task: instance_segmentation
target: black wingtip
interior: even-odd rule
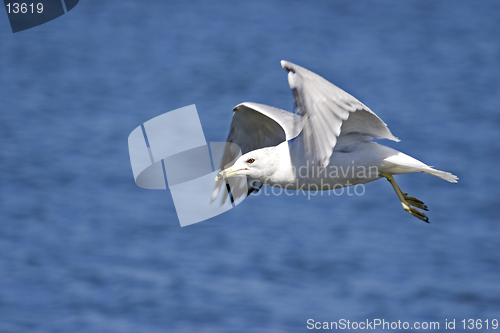
[[[287,61],[283,60],[282,59],[281,64],[282,68],[289,72],[295,73],[295,71],[292,66],[293,64]]]

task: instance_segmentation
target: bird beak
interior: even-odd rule
[[[236,169],[236,170],[231,167],[221,171],[215,178],[215,181],[221,180],[230,177],[238,175],[238,171],[239,172],[245,169]]]

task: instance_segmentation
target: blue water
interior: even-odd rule
[[[306,321],[364,321],[377,318],[389,321],[439,321],[443,331],[445,320],[480,319],[500,319],[500,224],[499,217],[500,107],[500,7],[498,1],[246,1],[81,1],[71,12],[40,27],[12,34],[6,14],[0,15],[0,332],[307,332]],[[144,190],[135,185],[128,156],[127,137],[141,123],[167,111],[196,103],[207,141],[224,141],[227,135],[233,106],[247,100],[292,110],[293,104],[286,77],[278,62],[284,58],[317,72],[360,99],[382,118],[401,142],[386,144],[461,178],[456,185],[421,173],[396,177],[403,190],[425,202],[430,208],[428,225],[404,212],[390,184],[382,180],[367,184],[364,196],[254,196],[223,215],[190,227],[180,228],[169,191]]]

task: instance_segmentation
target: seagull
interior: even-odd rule
[[[288,73],[288,81],[295,99],[295,113],[290,112],[262,104],[247,102],[235,106],[227,142],[240,146],[241,153],[228,149],[224,152],[221,163],[221,170],[216,177],[216,185],[212,195],[212,202],[216,199],[227,178],[237,176],[247,177],[247,194],[258,191],[263,184],[283,188],[287,190],[324,191],[366,183],[385,177],[394,189],[405,211],[428,223],[429,219],[421,210],[428,211],[427,206],[421,201],[402,192],[392,175],[419,172],[433,175],[453,183],[457,182],[458,177],[450,173],[437,170],[410,156],[391,148],[372,141],[374,139],[386,139],[399,142],[386,125],[375,113],[357,99],[320,76],[302,67],[287,61],[281,61],[281,65]],[[229,196],[232,201],[235,193],[225,193],[223,201]]]

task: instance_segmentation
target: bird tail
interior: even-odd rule
[[[438,177],[452,183],[456,183],[459,178],[451,173],[439,170],[434,169],[431,167],[427,167],[422,170],[422,172]]]
[[[410,156],[387,147],[383,146],[383,152],[391,155],[383,159],[385,166],[383,172],[393,174],[397,174],[417,172],[421,172],[432,175],[453,183],[457,183],[458,177],[448,172],[437,170],[414,158]]]

